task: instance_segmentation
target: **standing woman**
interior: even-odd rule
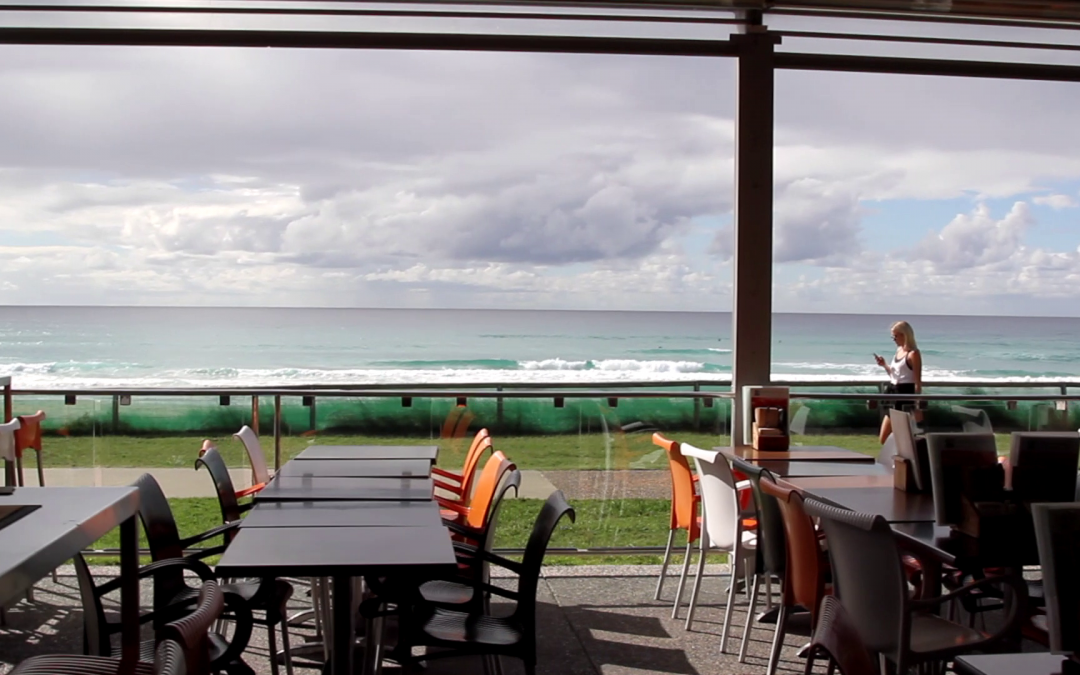
[[[921,353],[918,348],[913,329],[906,321],[898,321],[891,326],[892,339],[898,347],[891,363],[880,355],[874,354],[877,364],[885,369],[889,376],[890,384],[885,393],[908,393],[920,394],[922,390],[922,366]],[[890,416],[886,414],[882,422],[879,437],[880,441],[883,445],[892,432]],[[914,405],[914,401],[891,401],[891,406],[900,409]],[[917,422],[921,416],[917,409],[914,414]]]

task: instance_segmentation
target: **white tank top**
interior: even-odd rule
[[[903,357],[894,359],[890,367],[891,380],[892,384],[911,383],[915,383],[915,374],[908,364],[906,359],[911,353],[907,353]]]

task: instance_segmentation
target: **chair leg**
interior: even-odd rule
[[[788,607],[781,603],[777,619],[776,628],[771,648],[767,671],[766,675],[775,675],[786,632],[786,623],[788,615]]]
[[[765,611],[768,611],[772,609],[772,574],[766,574],[765,581],[766,586],[765,603]]]
[[[670,531],[658,581],[654,597],[655,600],[660,600],[662,589],[671,555],[674,537],[676,531],[673,527]]]
[[[750,635],[754,618],[759,587],[761,582],[760,575],[755,574],[753,578],[748,609],[738,657],[739,663],[744,663]]]
[[[686,580],[690,561],[692,543],[688,541],[686,548],[684,560],[678,588],[676,593],[674,605],[672,613],[672,619],[676,619],[677,617]]]
[[[726,653],[726,644],[734,607],[734,602],[735,590],[737,583],[738,573],[737,568],[735,563],[733,563],[731,573],[731,582],[728,588],[727,604],[725,611],[725,615],[720,643],[720,654]]]
[[[699,557],[687,616],[684,627],[685,630],[690,630],[691,628],[699,591],[701,586],[706,557],[706,549],[703,545],[699,553]],[[700,540],[704,545],[705,538],[703,534]]]
[[[288,618],[283,616],[281,623],[281,628],[283,644],[283,656],[285,665],[286,675],[293,675],[293,666],[291,654],[290,638],[288,630]]]
[[[267,632],[268,648],[270,660],[270,670],[272,675],[279,675],[279,668],[277,660],[277,650],[276,629],[273,623],[267,622]]]

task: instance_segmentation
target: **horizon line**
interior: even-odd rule
[[[551,312],[618,313],[689,314],[733,314],[733,310],[637,309],[592,309],[568,308],[564,309],[540,308],[442,307],[411,308],[407,307],[362,307],[336,306],[314,307],[307,306],[199,305],[109,305],[85,304],[0,304],[0,309],[44,308],[53,309],[149,309],[244,310],[287,310],[332,311],[352,310],[361,311],[479,311],[502,312]],[[1005,318],[1048,319],[1076,319],[1080,316],[965,314],[952,313],[928,314],[896,312],[886,314],[871,312],[841,311],[812,312],[772,311],[773,315],[831,316],[866,316],[895,317],[899,316],[924,317]]]

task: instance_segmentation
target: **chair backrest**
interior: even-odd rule
[[[1050,648],[1053,653],[1073,653],[1080,649],[1080,579],[1075,575],[1080,563],[1080,504],[1033,504],[1032,510],[1048,617]]]
[[[786,560],[785,581],[782,588],[785,605],[789,607],[800,605],[811,613],[811,626],[816,625],[820,603],[824,595],[827,558],[819,543],[813,521],[803,508],[803,496],[796,490],[779,486],[769,475],[763,475],[760,480],[761,491],[775,498],[782,517],[786,543]]]
[[[761,484],[763,478],[773,479],[773,475],[768,470],[735,457],[732,461],[732,469],[746,475],[751,484],[751,488],[757,515],[757,549],[760,555],[756,556],[758,571],[780,575],[784,573],[787,557],[783,519],[777,499],[773,495],[763,492]]]
[[[493,551],[499,516],[503,502],[510,490],[514,490],[515,495],[519,494],[522,475],[520,471],[515,468],[505,474],[492,502],[484,528],[484,536],[480,546],[486,551]],[[481,569],[481,579],[484,583],[488,583],[490,579],[490,565],[487,558],[483,558]]]
[[[824,651],[842,675],[878,675],[879,671],[847,612],[838,598],[830,596],[825,598],[822,604],[820,619],[814,632],[811,644],[811,658],[816,652]]]
[[[234,434],[234,438],[240,440],[244,446],[252,468],[253,480],[255,484],[267,483],[270,479],[267,461],[256,432],[245,424],[238,432]]]
[[[170,642],[174,642],[181,647],[186,667],[186,675],[205,675],[211,671],[209,631],[212,625],[222,613],[224,606],[224,595],[217,583],[209,581],[204,582],[200,590],[196,608],[190,613],[165,625],[160,632],[161,639]]]
[[[804,502],[804,510],[812,517],[819,518],[826,535],[835,593],[845,607],[869,651],[895,655],[907,641],[908,619],[906,608],[907,585],[894,535],[889,525],[882,517],[840,509],[807,497]]]
[[[195,470],[203,466],[207,469],[214,484],[222,516],[223,524],[240,519],[242,514],[228,468],[220,454],[216,448],[204,446],[202,454],[195,462]],[[234,534],[235,530],[230,530],[226,537],[226,545]]]
[[[461,495],[462,501],[469,502],[477,468],[485,451],[492,448],[493,443],[487,429],[481,429],[474,438],[466,455],[462,470]]]
[[[31,415],[22,415],[17,417],[20,423],[20,427],[15,432],[15,448],[16,454],[21,456],[22,451],[29,449],[33,449],[39,453],[42,449],[42,434],[41,423],[45,418],[47,414],[40,410]]]
[[[154,666],[155,675],[188,675],[186,660],[184,656],[183,648],[177,643],[171,640],[167,640],[160,643],[155,651]]]
[[[524,627],[523,632],[527,640],[535,641],[535,617],[536,597],[540,572],[550,539],[557,525],[564,515],[568,516],[573,523],[576,518],[576,512],[568,503],[561,491],[555,491],[546,500],[536,519],[524,552],[518,584],[518,603],[513,615]]]
[[[0,424],[0,460],[12,462],[16,459],[16,449],[15,433],[19,430],[21,423],[18,418],[14,418],[8,422]]]
[[[889,413],[892,430],[892,435],[895,440],[896,448],[896,454],[907,460],[910,464],[917,489],[924,490],[923,479],[923,469],[913,434],[910,413],[895,409],[890,409]]]
[[[682,453],[680,443],[669,439],[658,432],[653,434],[653,443],[664,449],[667,454],[672,488],[671,515],[671,529],[684,529],[693,531],[690,541],[697,540],[697,506],[696,502],[693,475],[686,457]]]
[[[469,504],[469,510],[466,520],[466,525],[475,529],[481,529],[485,527],[496,494],[503,477],[508,472],[517,468],[515,464],[506,458],[502,452],[496,451],[488,459],[482,472],[476,489]]]
[[[139,477],[132,485],[138,489],[140,500],[139,513],[152,561],[156,561],[184,557],[177,526],[170,505],[159,484],[152,474],[146,473]],[[160,608],[185,588],[182,570],[177,569],[161,571],[154,578],[154,608]]]
[[[1012,477],[1010,484],[1016,495],[1021,499],[1042,502],[1069,502],[1074,501],[1077,486],[1075,477],[1080,455],[1080,434],[1073,432],[1012,432],[1009,461]]]
[[[697,469],[705,516],[704,520],[710,546],[730,551],[734,549],[740,535],[740,510],[735,479],[728,461],[717,451],[709,451],[684,443],[681,447],[681,451],[685,456],[693,458]]]
[[[952,525],[961,523],[963,498],[969,475],[977,471],[984,471],[990,478],[1000,472],[1000,494],[982,494],[984,498],[991,499],[1003,497],[1004,487],[1004,470],[998,462],[994,434],[932,433],[927,435],[928,453],[932,483],[936,523],[940,525]],[[980,481],[983,486],[987,481]]]

